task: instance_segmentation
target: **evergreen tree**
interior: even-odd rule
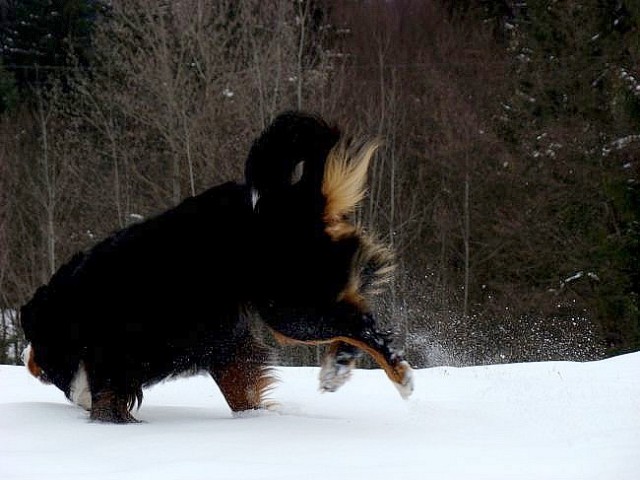
[[[5,68],[0,60],[0,114],[13,109],[17,105],[18,99],[18,94],[15,80],[13,74]]]
[[[27,0],[13,1],[9,0],[4,7],[0,33],[0,54],[7,68],[14,73],[18,86],[23,87],[28,84],[46,84],[48,78],[64,76],[76,61],[81,65],[88,65],[91,53],[91,33],[96,16],[103,6],[99,0]],[[69,54],[74,53],[75,59],[71,60]]]
[[[546,241],[548,254],[540,256],[536,283],[547,284],[582,273],[572,286],[562,283],[574,300],[584,305],[597,319],[611,353],[640,347],[640,327],[638,323],[638,227],[640,219],[637,167],[631,160],[639,152],[640,90],[634,82],[638,73],[640,36],[639,29],[640,1],[584,0],[572,2],[524,2],[511,34],[516,87],[505,115],[505,129],[510,139],[516,139],[530,174],[528,180],[536,190],[545,192],[541,210],[550,221],[545,231],[532,230],[530,238],[537,239],[542,253]],[[530,220],[536,221],[535,212]]]

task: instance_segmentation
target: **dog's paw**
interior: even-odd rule
[[[324,363],[320,371],[319,377],[320,383],[320,390],[323,392],[335,392],[350,379],[354,363],[344,364],[336,362],[334,357],[333,359],[327,359]]]
[[[401,379],[400,383],[393,382],[395,386],[399,392],[402,398],[406,400],[410,397],[414,389],[413,370],[407,361],[402,361],[397,365],[396,370],[400,375]]]

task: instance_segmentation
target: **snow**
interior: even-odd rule
[[[640,135],[635,134],[633,135],[628,135],[624,137],[619,138],[611,142],[602,148],[602,155],[605,156],[609,155],[613,151],[618,151],[623,149],[635,142],[640,141]]]
[[[146,391],[142,408],[135,413],[141,424],[115,425],[90,422],[85,411],[68,403],[55,387],[41,384],[22,367],[0,366],[0,476],[3,480],[146,479],[347,479],[531,479],[637,479],[640,468],[640,352],[591,363],[552,362],[459,368],[441,367],[414,371],[416,388],[410,400],[404,402],[380,370],[354,370],[351,380],[335,393],[318,392],[318,368],[278,368],[280,380],[271,397],[279,403],[275,410],[233,417],[210,377],[200,376],[163,383]]]

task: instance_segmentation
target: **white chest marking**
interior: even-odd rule
[[[84,362],[80,361],[78,369],[71,383],[69,395],[72,402],[87,410],[91,409],[92,400],[88,377],[84,364]]]

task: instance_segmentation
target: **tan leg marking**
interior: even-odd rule
[[[406,382],[406,379],[411,370],[407,362],[400,361],[392,365],[386,359],[384,355],[364,342],[347,337],[340,336],[325,340],[299,340],[288,337],[271,329],[277,341],[283,345],[292,344],[317,345],[342,341],[343,342],[354,346],[368,353],[385,372],[390,379],[395,383],[402,385]]]
[[[222,368],[211,369],[211,373],[224,396],[232,411],[236,412],[269,407],[270,403],[265,401],[265,397],[273,387],[277,380],[272,374],[272,368],[262,365],[253,365],[249,362],[238,362]]]

